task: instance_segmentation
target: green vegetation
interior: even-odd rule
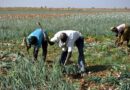
[[[68,16],[55,17],[47,18],[43,18],[39,16],[27,18],[19,18],[15,17],[15,14],[20,13],[17,11],[12,11],[15,13],[13,17],[8,16],[8,18],[4,18],[0,16],[0,60],[1,58],[0,65],[0,89],[3,90],[7,89],[12,90],[37,90],[35,89],[42,90],[79,90],[80,86],[80,79],[76,80],[72,78],[68,80],[68,76],[64,75],[62,66],[58,65],[58,61],[60,50],[57,46],[49,46],[48,50],[48,54],[47,61],[52,61],[52,63],[47,62],[43,62],[40,57],[42,52],[39,53],[39,57],[37,62],[33,63],[31,59],[32,54],[30,50],[30,55],[28,55],[25,48],[20,46],[23,37],[28,35],[34,29],[38,27],[36,24],[37,21],[40,21],[43,26],[48,33],[51,38],[57,31],[61,30],[72,29],[80,31],[84,35],[85,39],[85,46],[84,51],[86,63],[86,65],[90,71],[83,79],[87,82],[83,83],[90,86],[86,87],[94,90],[98,90],[104,87],[101,87],[102,84],[107,89],[111,87],[112,85],[112,89],[130,90],[130,73],[129,75],[130,69],[130,63],[129,65],[130,58],[129,53],[130,55],[129,48],[122,47],[124,48],[119,47],[119,48],[115,47],[114,42],[114,34],[110,31],[110,27],[123,23],[127,23],[130,24],[130,12],[111,12],[99,13],[100,11],[95,10],[93,14],[85,14],[80,11],[76,10],[71,10],[67,13],[75,13]],[[66,74],[76,74],[78,68],[73,65],[66,67]],[[77,64],[77,53],[76,48],[73,52],[72,61]],[[39,14],[43,14],[42,10],[38,10]],[[53,10],[49,12],[50,13],[57,13]],[[5,11],[0,11],[0,13],[5,14]],[[36,14],[38,11],[29,12]],[[93,40],[90,42],[87,40],[91,38]],[[65,13],[68,11],[64,9]],[[88,11],[83,11],[86,12]]]
[[[39,60],[39,62],[34,63],[30,61],[26,58],[21,56],[20,54],[16,54],[17,56],[16,61],[14,62],[8,62],[8,64],[3,64],[3,67],[6,68],[8,67],[9,70],[7,75],[1,75],[0,79],[1,83],[0,81],[1,87],[0,85],[1,90],[5,90],[9,89],[14,90],[33,90],[37,89],[44,90],[61,90],[61,87],[64,90],[73,90],[74,88],[73,86],[68,84],[64,79],[61,71],[62,71],[60,66],[55,62],[52,67],[53,68],[48,67],[46,63],[43,62],[43,60]],[[9,68],[10,66],[10,70]],[[1,64],[2,66],[2,63]]]

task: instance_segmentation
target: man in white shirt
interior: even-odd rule
[[[111,31],[115,32],[117,37],[123,34],[124,31],[126,27],[126,24],[121,24],[121,25],[114,27],[111,28]]]
[[[52,39],[48,42],[52,45],[55,43],[58,43],[60,48],[62,48],[62,51],[60,59],[60,64],[61,64],[65,65],[68,60],[70,59],[72,52],[74,44],[75,44],[78,49],[79,54],[78,59],[78,65],[80,66],[81,72],[85,72],[85,63],[83,50],[84,44],[84,39],[80,32],[72,30],[62,30],[64,31],[60,31],[55,34],[53,38],[50,38]]]
[[[113,27],[112,26],[111,31],[116,33],[117,40],[116,40],[115,44],[122,45],[124,41],[127,41],[127,46],[130,38],[130,26],[129,26],[125,24],[122,24],[115,27]]]

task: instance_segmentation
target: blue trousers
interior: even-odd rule
[[[79,37],[76,41],[75,44],[78,50],[78,55],[79,53],[78,58],[78,64],[82,72],[85,72],[85,65],[84,54],[83,50],[84,46],[84,38],[83,37]],[[64,64],[65,61],[67,56],[68,51],[66,50],[67,51],[62,51],[60,59],[60,64]]]

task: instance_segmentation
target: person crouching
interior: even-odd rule
[[[60,61],[59,59],[60,64],[66,65],[67,62],[70,58],[72,54],[72,52],[74,45],[75,44],[78,50],[78,55],[79,53],[78,58],[78,64],[80,68],[80,72],[83,73],[85,73],[86,69],[85,71],[85,67],[84,52],[83,50],[84,46],[84,38],[81,34],[80,32],[72,30],[62,30],[64,31],[60,31],[55,34],[53,38],[50,38],[52,39],[48,42],[52,45],[55,43],[58,43],[60,48],[62,48],[62,52],[61,54]]]
[[[46,35],[47,35],[45,31],[40,28],[38,28],[36,29],[27,36],[24,41],[25,41],[26,46],[27,48],[27,52],[32,46],[34,48],[33,53],[33,60],[37,60],[39,49],[40,48],[42,47],[42,59],[45,61],[46,60],[47,52],[48,43],[46,39]]]
[[[121,46],[124,42],[127,42],[127,47],[130,39],[130,26],[125,24],[122,24],[115,27],[113,27],[112,26],[111,31],[116,33],[116,39],[115,43],[117,46]]]

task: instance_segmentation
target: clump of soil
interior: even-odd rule
[[[17,54],[10,53],[2,52],[1,50],[0,55],[0,61],[16,61],[17,57]]]
[[[96,42],[98,41],[96,39],[92,37],[87,37],[89,38],[85,38],[85,42],[89,43]]]

